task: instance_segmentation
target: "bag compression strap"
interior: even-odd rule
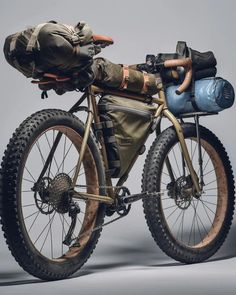
[[[31,52],[32,52],[35,47],[35,46],[37,42],[38,35],[43,26],[47,24],[48,23],[41,23],[43,24],[39,24],[38,27],[37,25],[31,36],[27,45],[26,50],[26,51]]]
[[[129,67],[128,65],[124,65],[122,66],[123,72],[123,78],[121,84],[119,88],[122,89],[127,89],[129,80]]]
[[[143,79],[144,77],[143,87],[141,93],[144,94],[148,92],[148,86],[150,85],[149,81],[149,77],[148,73],[144,72],[143,73]]]
[[[10,44],[10,53],[11,53],[15,50],[16,46],[17,39],[20,34],[21,33],[16,33],[13,37]]]
[[[13,65],[14,63],[14,67],[21,72],[22,72],[22,69],[15,56],[14,57],[14,52],[16,48],[16,46],[17,40],[21,33],[16,33],[13,37],[10,44],[10,55],[13,57],[11,58]]]

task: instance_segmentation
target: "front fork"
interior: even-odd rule
[[[166,109],[161,113],[167,118],[168,118],[173,125],[176,131],[176,133],[180,143],[182,154],[182,159],[183,165],[187,164],[187,167],[189,171],[192,181],[196,193],[196,197],[201,195],[201,187],[204,185],[203,181],[202,160],[201,145],[200,141],[199,130],[199,122],[198,117],[196,118],[195,119],[197,135],[198,147],[199,160],[200,174],[201,179],[200,182],[200,186],[199,184],[199,180],[197,175],[193,167],[191,158],[190,157],[184,137],[183,132],[183,130],[179,122],[173,114],[167,109]],[[170,161],[168,156],[167,156],[165,161],[168,172],[170,176],[171,181],[174,182],[175,178],[173,172]],[[160,127],[159,125],[157,131],[156,129],[157,134],[161,134]]]

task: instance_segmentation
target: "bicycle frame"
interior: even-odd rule
[[[182,128],[177,118],[169,111],[167,106],[164,88],[161,79],[158,85],[158,98],[153,97],[151,101],[157,105],[157,107],[153,118],[153,122],[158,122],[162,117],[166,117],[173,125],[176,131],[180,144],[184,160],[187,165],[196,194],[199,195],[201,190],[198,177],[193,167],[184,137]],[[72,188],[75,188],[78,178],[81,165],[85,151],[90,130],[92,126],[92,122],[99,123],[100,121],[96,101],[96,96],[102,93],[117,95],[137,100],[146,101],[147,97],[140,95],[132,94],[128,94],[124,92],[98,88],[94,86],[89,86],[86,91],[86,95],[88,103],[88,114],[86,122],[86,126],[83,140],[78,161],[76,167],[76,171],[72,182],[73,186]],[[137,155],[132,162],[124,176],[119,179],[115,187],[112,186],[112,181],[110,176],[106,173],[107,196],[96,195],[80,192],[73,191],[72,196],[73,198],[94,200],[108,204],[114,203],[115,199],[115,194],[127,179],[128,178],[128,174],[139,156]],[[107,171],[108,169],[108,161],[103,136],[99,138],[105,169]],[[171,169],[168,157],[167,157],[166,161],[168,169]],[[72,107],[71,112],[74,112]]]

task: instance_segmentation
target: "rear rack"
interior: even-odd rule
[[[190,112],[192,113],[188,113],[176,115],[177,118],[188,118],[198,116],[203,116],[216,115],[219,113],[217,112]]]

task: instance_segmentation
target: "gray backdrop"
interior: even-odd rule
[[[236,21],[235,16],[236,2],[232,0],[224,1],[202,0],[194,1],[184,0],[110,1],[106,0],[94,1],[23,0],[19,1],[0,0],[0,43],[2,47],[6,36],[25,27],[53,19],[73,25],[80,20],[88,22],[96,33],[113,36],[115,42],[114,46],[104,49],[102,55],[113,61],[130,64],[143,62],[147,53],[174,52],[177,40],[186,40],[190,47],[201,51],[213,50],[218,60],[218,75],[228,79],[236,87],[234,71],[236,67],[235,51],[236,47],[235,34]],[[0,294],[50,293],[91,294],[97,293],[110,294],[169,294],[174,292],[178,294],[220,293],[235,294],[236,241],[234,237],[236,230],[234,226],[225,244],[216,256],[209,262],[192,266],[183,266],[168,258],[156,247],[146,226],[142,211],[141,204],[135,204],[132,211],[128,217],[104,230],[96,251],[85,267],[70,280],[53,283],[45,283],[38,285],[39,281],[24,273],[13,260],[6,246],[1,231],[0,236]],[[1,130],[0,155],[2,155],[12,133],[22,120],[35,111],[45,108],[61,108],[67,110],[78,98],[78,93],[70,93],[59,97],[51,92],[46,100],[40,100],[40,92],[22,75],[8,65],[0,53],[1,75],[0,118]],[[235,138],[235,106],[219,115],[203,119],[202,123],[215,132],[224,144],[229,154],[234,170],[236,169]],[[145,156],[144,154],[136,164],[127,183],[132,192],[139,192],[142,169]],[[153,137],[148,142],[149,147]]]

